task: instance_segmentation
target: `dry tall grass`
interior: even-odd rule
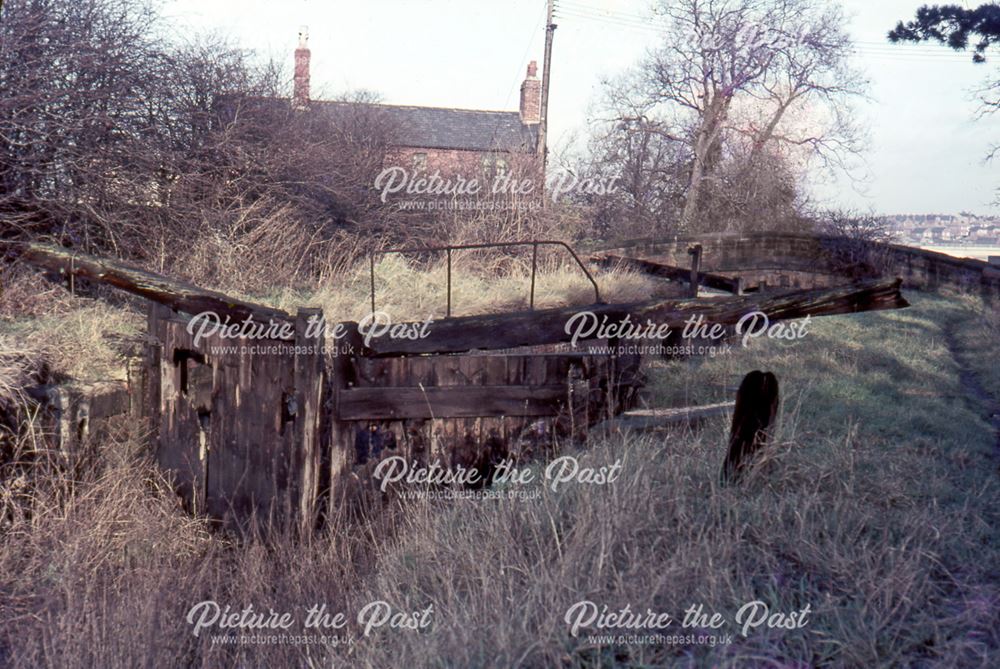
[[[511,257],[467,251],[456,253],[452,268],[452,316],[524,310],[529,307],[531,288],[530,254]],[[375,268],[375,300],[377,309],[390,315],[394,321],[420,320],[445,317],[447,301],[447,263],[438,257],[423,265],[414,259],[396,255],[381,257]],[[359,320],[370,313],[370,267],[363,263],[333,279],[321,282],[307,291],[287,290],[265,299],[290,312],[305,304],[321,306],[328,319]],[[535,309],[592,304],[595,298],[592,286],[583,273],[574,263],[550,255],[540,261],[535,283]],[[607,302],[631,302],[647,299],[658,290],[657,282],[647,276],[632,272],[615,270],[593,273],[603,300]]]

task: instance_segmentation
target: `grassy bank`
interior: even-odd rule
[[[536,498],[407,502],[405,513],[386,512],[370,526],[338,525],[314,544],[294,546],[277,536],[237,545],[182,514],[153,469],[133,455],[129,440],[107,445],[103,462],[70,476],[40,467],[29,481],[4,483],[7,522],[0,548],[0,662],[20,666],[357,666],[731,666],[987,666],[1000,650],[999,499],[994,432],[965,396],[957,358],[982,361],[996,343],[973,336],[984,324],[972,302],[915,296],[911,310],[814,319],[806,339],[791,343],[760,341],[713,359],[656,363],[650,370],[650,400],[659,405],[728,399],[746,371],[765,368],[779,375],[783,400],[777,439],[754,476],[738,489],[717,486],[727,426],[719,419],[698,432],[610,438],[581,454],[581,465],[602,466],[621,460],[622,476],[608,485],[525,486]],[[195,603],[210,599],[233,607],[294,612],[301,622],[304,608],[321,602],[351,618],[370,601],[385,600],[399,611],[416,612],[433,605],[430,627],[420,630],[378,628],[368,636],[352,622],[345,631],[354,642],[332,649],[311,645],[221,645],[205,633],[195,638],[184,616]],[[574,638],[564,617],[568,608],[582,599],[617,609],[668,612],[678,618],[693,604],[727,619],[721,630],[668,628],[666,634],[732,635],[732,644],[605,643],[583,630]],[[810,608],[807,624],[798,629],[750,629],[745,637],[733,621],[739,607],[756,599],[783,613]],[[962,348],[949,346],[949,332]]]

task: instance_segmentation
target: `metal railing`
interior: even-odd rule
[[[535,285],[536,281],[538,247],[544,245],[561,247],[567,250],[593,287],[596,304],[602,304],[598,284],[574,250],[567,243],[556,240],[531,240],[529,241],[485,243],[457,245],[397,248],[386,249],[374,252],[369,256],[370,272],[370,300],[373,317],[376,312],[375,295],[375,257],[393,254],[435,253],[445,251],[447,259],[447,296],[446,317],[451,317],[452,301],[452,251],[471,250],[525,246],[532,246],[531,280],[529,302],[529,309],[534,310]]]

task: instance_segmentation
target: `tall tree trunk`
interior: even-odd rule
[[[722,127],[728,113],[731,97],[721,93],[715,93],[704,111],[693,147],[693,159],[688,187],[680,222],[682,232],[694,232],[698,230],[698,219],[700,212],[700,202],[706,179],[711,177],[716,146],[720,138]]]

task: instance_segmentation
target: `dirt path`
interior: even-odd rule
[[[959,379],[963,392],[974,406],[985,416],[992,426],[995,432],[996,440],[995,455],[1000,459],[1000,398],[996,398],[987,391],[971,368],[964,362],[960,353],[960,347],[952,327],[945,327],[944,331],[946,344],[959,369]]]

